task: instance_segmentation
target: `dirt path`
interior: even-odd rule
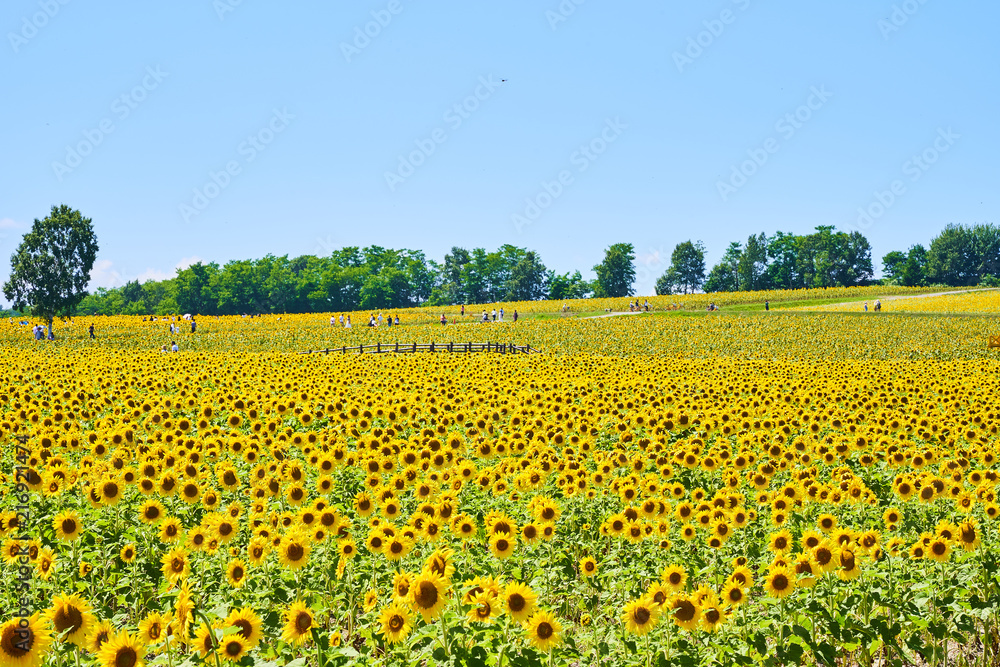
[[[645,311],[632,311],[628,312],[612,312],[600,315],[581,318],[579,319],[598,319],[611,317],[624,316],[641,315]]]
[[[884,297],[876,297],[868,299],[869,303],[873,304],[876,299],[881,300],[883,303],[889,301],[916,299],[984,291],[994,291],[996,288],[979,288],[975,289],[958,290],[914,295],[892,295]],[[853,306],[865,300],[856,300],[854,301],[843,302],[818,306],[806,306],[794,309],[797,310],[810,310],[829,309],[842,307]]]

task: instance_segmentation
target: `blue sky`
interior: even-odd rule
[[[536,250],[552,270],[591,269],[611,243],[632,242],[638,250],[639,294],[650,293],[676,242],[702,239],[711,266],[730,242],[760,231],[808,232],[818,224],[865,231],[876,256],[927,241],[947,223],[999,222],[1000,42],[995,37],[1000,5],[966,0],[922,0],[608,2],[597,0],[266,2],[259,0],[186,0],[180,3],[62,0],[6,0],[0,10],[0,122],[0,278],[10,270],[7,259],[33,218],[45,216],[52,204],[67,203],[94,220],[101,247],[94,286],[168,275],[188,262],[321,253],[349,244],[417,248],[439,262],[452,245],[494,248],[506,242]]]

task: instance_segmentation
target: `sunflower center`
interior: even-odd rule
[[[27,629],[28,635],[28,639],[24,639],[23,635],[19,635],[15,625],[11,625],[4,628],[3,634],[0,638],[0,655],[8,656],[16,660],[29,653],[34,644],[34,638],[33,631],[30,627]],[[28,649],[23,648],[27,645]]]
[[[430,582],[425,581],[420,583],[415,596],[415,602],[420,608],[427,609],[433,608],[438,603],[438,591],[436,586]]]
[[[288,547],[286,554],[289,560],[294,561],[292,562],[301,560],[304,556],[304,551],[303,547],[297,544],[293,544]]]
[[[394,554],[400,554],[403,550],[403,544],[398,541],[393,541],[390,546],[390,551]]]
[[[675,618],[683,622],[687,622],[693,619],[696,613],[696,608],[690,601],[684,600],[676,602],[674,609]]]
[[[57,632],[61,632],[71,629],[75,630],[80,628],[83,623],[83,619],[81,611],[75,607],[70,605],[61,606],[53,618],[53,623]]]
[[[782,574],[778,574],[773,578],[772,583],[772,587],[778,591],[782,591],[788,588],[789,582],[788,578]]]
[[[245,639],[249,639],[252,633],[252,626],[248,620],[242,619],[238,619],[233,622],[232,626],[240,628],[240,633]]]
[[[680,586],[682,578],[679,573],[674,572],[669,575],[668,579],[669,583],[673,586]]]
[[[310,615],[306,613],[301,612],[296,616],[295,627],[299,633],[303,634],[311,628],[312,624],[312,619]]]
[[[651,615],[650,611],[644,607],[640,607],[634,611],[634,619],[636,624],[642,626],[649,622]]]
[[[234,580],[239,581],[243,579],[245,573],[242,567],[237,566],[233,568],[231,575]]]
[[[539,638],[543,640],[547,640],[553,636],[554,632],[553,628],[551,624],[543,621],[538,626],[536,633]]]
[[[515,593],[508,597],[508,605],[511,611],[516,613],[522,611],[526,605],[526,600],[520,593]]]
[[[114,665],[116,667],[133,667],[138,661],[138,656],[136,652],[133,648],[127,646],[119,649],[115,656]]]
[[[69,535],[75,533],[77,530],[77,522],[73,519],[63,519],[61,526],[63,532]]]
[[[389,627],[392,631],[397,632],[401,630],[404,625],[404,620],[401,616],[397,614],[392,616],[389,621]]]
[[[942,556],[945,552],[947,547],[945,543],[938,541],[932,545],[931,549],[934,554],[938,556]]]

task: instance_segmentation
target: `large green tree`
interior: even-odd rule
[[[704,246],[700,241],[696,243],[689,240],[676,245],[671,255],[671,265],[668,269],[656,282],[656,290],[657,294],[687,293],[697,291],[705,282],[705,275]]]
[[[634,263],[635,257],[633,243],[617,243],[606,249],[604,261],[594,267],[597,277],[597,296],[608,297],[620,297],[631,296],[636,274]]]
[[[51,335],[53,317],[72,315],[76,307],[87,294],[86,288],[90,280],[90,274],[99,249],[91,219],[83,217],[79,211],[62,205],[52,207],[50,214],[43,220],[35,219],[32,226],[11,258],[11,272],[9,280],[4,284],[4,295],[12,302],[15,309],[22,311],[30,310],[33,314],[46,320]]]

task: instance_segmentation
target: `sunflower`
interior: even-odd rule
[[[527,620],[534,611],[538,596],[526,585],[519,583],[513,583],[503,588],[501,598],[501,607],[514,622],[521,623]]]
[[[447,581],[439,575],[425,570],[418,575],[414,577],[410,590],[409,602],[412,609],[421,615],[428,624],[440,615],[447,600]]]
[[[232,610],[222,624],[226,627],[235,627],[239,628],[238,634],[244,641],[247,651],[251,650],[256,647],[262,636],[261,628],[262,626],[262,619],[249,607],[244,607],[237,610]]]
[[[386,558],[391,562],[395,562],[400,560],[410,553],[413,547],[413,541],[403,535],[397,535],[386,541],[383,547],[383,552]]]
[[[37,613],[26,619],[16,617],[0,626],[0,665],[7,667],[39,667],[47,655],[51,642],[51,635]],[[28,627],[22,627],[25,619]]]
[[[489,544],[490,550],[494,557],[501,559],[505,559],[511,556],[516,545],[516,538],[506,533],[496,533],[490,537]]]
[[[186,578],[190,571],[190,565],[187,550],[181,547],[172,550],[164,555],[161,559],[161,570],[165,578],[172,583],[176,583]]]
[[[246,640],[242,637],[240,633],[235,633],[224,636],[220,641],[216,654],[222,659],[235,663],[240,661],[247,651]]]
[[[190,624],[193,619],[194,604],[191,598],[190,588],[186,580],[181,585],[178,595],[175,601],[174,611],[178,626],[178,632],[183,642],[189,637],[190,629]]]
[[[927,557],[935,561],[943,563],[949,560],[951,551],[951,547],[947,539],[938,535],[928,546],[926,552]]]
[[[61,540],[69,542],[77,540],[81,535],[81,525],[79,515],[74,511],[66,511],[55,516],[53,520],[53,526],[56,532],[57,537]]]
[[[597,572],[597,564],[594,558],[587,556],[588,557],[581,558],[579,562],[579,570],[582,576],[586,578],[594,576]]]
[[[644,635],[654,628],[659,618],[660,606],[651,600],[643,598],[628,602],[623,608],[622,619],[630,633],[637,635]]]
[[[970,520],[962,523],[958,527],[957,541],[965,551],[971,551],[975,549],[979,546],[981,541],[980,536],[980,532],[975,521]]]
[[[531,644],[541,651],[549,651],[561,642],[560,634],[563,630],[562,626],[550,612],[544,611],[538,611],[530,618],[525,627],[528,638]]]
[[[176,517],[166,517],[160,524],[160,533],[159,537],[162,542],[168,544],[176,542],[181,537],[182,525]]]
[[[772,534],[769,537],[769,549],[776,554],[787,554],[792,548],[792,534],[787,530],[783,530]]]
[[[101,647],[97,657],[101,667],[142,667],[145,654],[145,647],[139,638],[123,631],[111,635]]]
[[[731,606],[734,607],[741,605],[746,601],[746,594],[742,588],[734,582],[731,582],[724,587],[721,595],[722,601]]]
[[[673,592],[677,592],[683,589],[687,581],[687,574],[683,567],[679,565],[669,565],[663,572],[661,576],[661,582]]]
[[[245,562],[240,559],[233,559],[228,563],[226,571],[226,578],[231,588],[240,588],[245,584],[247,575]]]
[[[829,533],[835,529],[837,525],[837,518],[830,514],[821,514],[817,520],[817,525],[820,530],[826,533]]]
[[[294,536],[286,539],[282,540],[279,550],[279,561],[285,567],[291,570],[297,570],[305,566],[308,560],[310,549],[310,543],[306,540]]]
[[[310,635],[312,630],[315,625],[312,613],[302,601],[296,601],[286,610],[284,615],[285,621],[281,637],[284,642],[297,645],[306,641]]]
[[[469,621],[474,622],[491,623],[494,616],[498,611],[497,606],[497,598],[491,591],[481,591],[470,596],[469,601],[472,607],[467,614]]]
[[[671,617],[677,626],[690,631],[694,630],[700,619],[700,610],[697,604],[690,598],[683,596],[676,596],[669,604]]]
[[[811,551],[810,556],[815,566],[822,572],[829,572],[838,566],[835,560],[836,553],[833,546],[828,540],[824,540]]]
[[[171,624],[172,622],[172,614],[165,615],[159,612],[150,612],[138,625],[139,637],[145,645],[156,645],[172,632]]]
[[[398,601],[394,601],[386,607],[381,610],[378,620],[381,624],[381,633],[389,644],[398,643],[406,639],[412,629],[411,611],[407,606]]]
[[[113,625],[107,619],[102,621],[97,621],[92,627],[85,641],[84,649],[92,655],[97,656],[101,648],[110,638],[114,632]]]
[[[80,646],[83,645],[94,621],[94,617],[89,604],[77,595],[60,594],[53,597],[50,608],[45,615],[51,624],[57,636],[65,632],[61,640]]]
[[[36,563],[36,571],[39,577],[44,580],[49,580],[55,568],[56,560],[54,552],[50,549],[46,547],[38,551],[38,555]]]
[[[768,574],[765,580],[765,587],[770,595],[774,597],[781,598],[788,596],[794,591],[795,585],[795,578],[792,572],[788,568],[780,567],[771,570]]]
[[[702,608],[701,613],[701,622],[704,629],[708,632],[715,632],[728,619],[725,610],[721,607],[717,601],[712,601]]]

